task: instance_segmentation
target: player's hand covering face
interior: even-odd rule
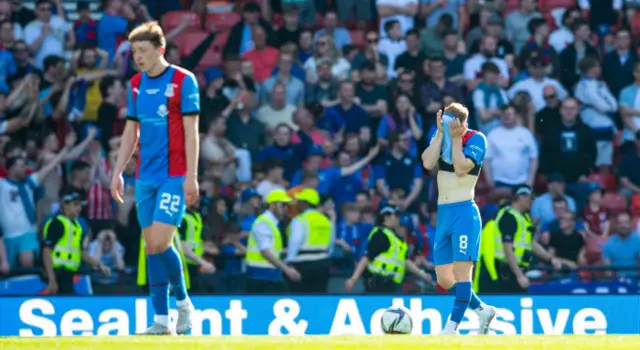
[[[468,128],[467,124],[465,123],[460,123],[460,121],[456,119],[451,122],[449,126],[450,130],[450,134],[452,138],[458,138],[465,134],[467,132]]]

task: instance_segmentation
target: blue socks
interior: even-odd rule
[[[479,298],[473,290],[471,288],[471,296],[469,300],[469,308],[473,310],[474,310],[481,306],[482,304],[481,300]],[[456,286],[459,284],[455,284],[454,286],[447,290],[452,294],[456,295]],[[465,282],[469,284],[471,283],[469,282]]]
[[[468,306],[470,306],[470,302],[472,294],[472,286],[471,282],[459,282],[454,285],[455,291],[455,300],[453,309],[450,320],[456,323],[460,323]]]
[[[156,315],[161,316],[168,316],[169,304],[169,288],[167,276],[163,265],[158,254],[147,255],[147,260],[148,282],[151,299]]]
[[[178,302],[183,301],[187,298],[187,292],[183,272],[183,265],[179,253],[172,244],[166,251],[160,254],[157,254],[165,269],[168,279],[171,284],[174,293]]]

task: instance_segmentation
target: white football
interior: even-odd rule
[[[385,334],[409,334],[412,332],[413,324],[412,319],[408,312],[404,309],[400,308],[388,308],[383,314],[381,318],[381,328]]]

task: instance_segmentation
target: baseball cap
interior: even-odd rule
[[[397,211],[396,207],[390,205],[386,205],[382,207],[379,212],[379,215],[397,215]]]
[[[525,186],[521,186],[516,190],[515,195],[516,197],[522,195],[533,196],[531,189],[529,186],[523,185]]]
[[[295,194],[294,196],[296,199],[304,201],[314,206],[317,206],[320,202],[320,196],[317,191],[311,188],[304,188],[303,190]]]
[[[268,204],[277,203],[290,203],[292,200],[283,189],[277,189],[272,191],[266,196],[265,202]]]
[[[60,193],[60,198],[61,202],[65,203],[69,203],[74,201],[78,201],[82,202],[83,200],[83,196],[76,189],[70,188],[64,188]]]
[[[206,83],[209,84],[218,78],[223,77],[224,73],[220,69],[215,67],[210,67],[212,68],[209,68],[204,71],[204,75]]]
[[[241,194],[241,202],[245,203],[246,202],[250,200],[251,198],[256,197],[260,197],[259,193],[253,188],[248,188],[244,190],[243,190]]]

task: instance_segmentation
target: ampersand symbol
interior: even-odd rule
[[[296,319],[300,312],[300,307],[298,303],[291,299],[283,299],[276,302],[273,307],[273,310],[275,318],[269,325],[268,331],[270,335],[281,335],[285,334],[292,335],[304,335],[308,325],[307,321],[303,320],[296,322]],[[286,333],[281,332],[284,329]]]

